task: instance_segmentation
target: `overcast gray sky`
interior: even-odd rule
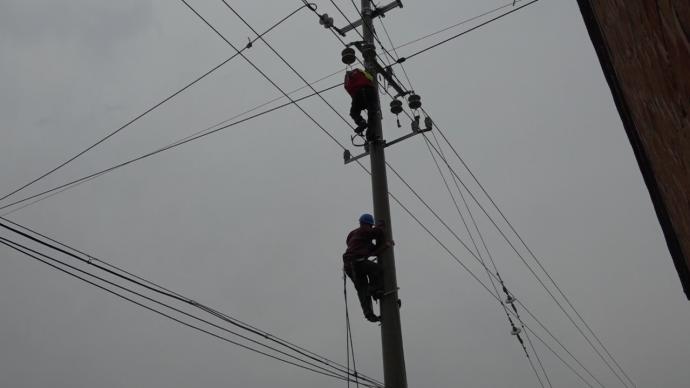
[[[406,62],[407,71],[426,108],[553,277],[638,387],[687,387],[690,355],[690,314],[645,187],[575,2],[545,0]],[[340,362],[346,361],[340,257],[346,236],[360,213],[371,209],[370,180],[356,165],[342,165],[341,150],[295,107],[289,107],[126,167],[11,214],[10,218]],[[3,0],[0,4],[0,194],[4,195],[67,159],[231,55],[233,51],[179,1],[90,0],[36,1]],[[4,387],[267,387],[335,386],[343,383],[270,360],[176,324],[2,247],[0,278],[0,383]],[[396,204],[392,206],[409,387],[532,387],[539,386],[497,303]],[[274,98],[280,93],[239,57],[203,81],[63,169],[9,199],[19,199],[147,152]],[[475,205],[473,209],[507,285],[607,388],[622,385],[606,367]],[[341,68],[339,42],[318,24],[314,13],[302,10],[266,37],[307,80],[316,80]],[[397,46],[505,3],[497,0],[407,1],[383,20]],[[464,239],[468,239],[421,136],[387,149],[390,162]],[[381,377],[380,329],[364,320],[353,297],[350,302],[357,364],[364,373]],[[474,260],[389,172],[390,189],[471,268],[487,280]],[[190,3],[236,45],[243,46],[252,34],[220,1],[195,0]],[[260,32],[299,6],[301,1],[244,1],[229,2]],[[304,85],[263,43],[256,43],[246,55],[287,91]],[[301,105],[346,145],[349,129],[323,102],[313,98]],[[535,346],[555,387],[578,387],[584,384],[539,343]],[[464,29],[470,24],[398,50],[403,57]],[[384,109],[385,134],[389,140],[407,132],[408,121],[398,130],[393,116]],[[339,88],[324,95],[345,116],[349,107],[348,96]],[[345,22],[328,1],[317,0],[320,12],[329,12],[340,26]],[[481,192],[456,160],[457,172],[477,195]],[[356,13],[349,1],[336,0],[352,19]],[[324,88],[342,80],[340,74],[317,85]]]

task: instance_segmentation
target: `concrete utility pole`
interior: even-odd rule
[[[378,96],[376,53],[374,41],[374,31],[372,17],[371,0],[361,0],[362,23],[364,43],[362,51],[366,70],[373,75],[376,91],[376,119],[368,124],[374,136],[373,140],[369,142],[374,212],[376,220],[385,222],[386,238],[392,242],[392,230],[388,192],[383,134],[382,130],[380,102]],[[378,259],[383,272],[384,288],[385,295],[380,299],[381,321],[382,347],[385,388],[407,388],[407,384],[399,309],[394,253],[394,248],[390,247]]]

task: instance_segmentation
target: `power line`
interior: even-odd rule
[[[316,120],[298,104],[279,86],[267,75],[242,53],[221,33],[200,14],[185,0],[179,0],[191,11],[210,28],[243,58],[249,64],[286,97],[322,131],[341,147],[341,149],[346,150],[346,147],[341,143],[327,130]],[[305,6],[315,12],[315,5],[305,2]],[[320,96],[320,93],[315,93]]]
[[[508,15],[518,11],[530,5],[535,3],[540,0],[532,0],[532,1],[505,13],[491,19],[478,25],[453,36],[414,53],[406,57],[402,57],[397,60],[397,63],[401,63],[418,55],[437,47],[441,45],[457,38],[482,27],[492,22],[502,18]]]
[[[282,104],[237,121],[222,126],[181,141],[176,142],[134,158],[102,170],[57,186],[6,205],[0,206],[0,211],[15,205],[25,202],[44,195],[53,193],[59,190],[80,184],[104,174],[160,153],[169,150],[198,139],[256,118],[291,105],[316,95],[315,93],[294,100],[290,98],[290,102]],[[321,90],[320,93],[333,89],[343,84],[337,84]],[[343,149],[346,148],[326,131],[329,136]]]
[[[444,32],[454,28],[468,23],[498,11],[505,8],[512,7],[517,3],[524,1],[525,0],[518,0],[516,1],[512,1],[508,3],[490,10],[478,15],[468,18],[462,20],[452,25],[435,31],[427,34],[421,37],[417,38],[395,47],[394,49],[399,49],[426,39]]]
[[[322,101],[352,129],[354,128],[321,94],[317,92],[314,88],[297,70],[262,37],[259,35],[258,39],[261,39],[273,53],[305,83],[308,87],[312,89]],[[258,35],[258,33],[237,11],[224,0],[222,1],[230,11],[234,14],[254,33]],[[314,5],[309,7],[311,10],[316,11],[316,6]],[[217,32],[213,27],[210,28]],[[274,84],[274,86],[278,86]]]
[[[433,122],[434,126],[462,164],[469,173],[493,206],[499,213],[510,229],[518,238],[521,243],[529,253],[566,302],[613,362],[632,385],[635,386],[625,372],[618,363],[567,297],[517,231],[479,181],[475,175],[447,138],[436,122]],[[549,289],[528,263],[522,255],[504,233],[474,195],[464,183],[450,165],[446,162],[450,170],[460,181],[473,199],[488,218],[503,238],[509,245],[562,311],[612,372],[626,387],[627,385],[593,343]]]
[[[481,264],[482,264],[481,260],[477,257],[467,245],[448,225],[430,206],[391,165],[388,164],[389,169],[395,174],[422,203],[435,217],[461,244],[470,254],[473,257]],[[542,326],[547,332],[588,374],[603,387],[603,384],[576,358],[565,347],[543,324]],[[454,256],[458,262],[464,268],[469,271],[469,269]],[[521,305],[531,316],[535,316],[522,304]],[[500,298],[491,293],[499,300]],[[479,279],[475,277],[477,281]]]
[[[36,178],[14,190],[0,198],[0,202],[57,171],[99,145],[164,104],[194,85],[239,55],[243,51],[251,47],[252,43],[275,28],[302,9],[306,7],[305,4],[278,21],[256,38],[248,43],[244,48],[212,68],[183,87],[162,100],[107,135],[88,147],[57,166]]]
[[[65,248],[87,257],[83,258],[29,234],[0,223],[0,226],[20,236],[82,262],[116,277],[158,294],[192,306],[217,317],[237,327],[267,340],[274,342],[291,350],[305,357],[342,371],[344,366],[326,358],[246,323],[166,288],[92,256],[79,250],[12,221],[3,219],[8,222]],[[229,332],[249,341],[256,341],[229,330]],[[364,375],[360,375],[366,380],[378,384],[379,382]],[[106,264],[110,268],[105,268],[95,262]],[[115,286],[123,287],[114,283],[109,283]],[[80,269],[74,268],[76,270],[81,271]]]
[[[262,41],[267,44],[272,51],[294,72],[305,82],[307,82],[306,81],[285,59],[274,49],[270,45],[266,40],[262,38]],[[239,17],[242,22],[254,32],[256,33],[256,32],[246,20],[240,15],[224,0],[223,1],[223,3],[237,16]],[[225,38],[212,26],[195,11],[190,7],[197,15],[198,16],[204,20],[204,22],[216,32],[219,36],[225,40]],[[508,13],[510,13],[518,10],[537,1],[539,0],[534,0],[534,1],[516,9]],[[333,110],[337,113],[338,113],[331,105],[322,98],[332,110]],[[495,18],[492,20],[490,21],[496,20],[501,17],[506,16],[504,15],[506,14],[502,15],[497,18]],[[310,7],[310,9],[315,12],[316,12],[315,7]],[[347,121],[339,114],[338,114],[341,118],[342,119],[347,123]],[[180,0],[184,2],[189,8],[189,5],[184,0]],[[484,25],[488,23],[489,22],[485,23],[484,24]],[[276,85],[274,84],[274,86],[278,86]],[[465,246],[466,248],[468,247],[466,246]],[[253,63],[252,65],[254,66]],[[229,41],[228,43],[230,43]],[[304,113],[306,113],[305,111]],[[593,375],[592,377],[594,377]],[[336,6],[337,8],[337,5]],[[342,14],[342,11],[341,12]],[[226,41],[227,43],[227,40]],[[342,40],[341,41],[342,43]],[[250,63],[251,65],[251,62]],[[348,124],[349,126],[349,123]],[[457,235],[456,236],[457,238]],[[464,243],[463,244],[464,246]]]
[[[474,279],[488,292],[497,300],[500,301],[500,297],[494,294],[477,276],[460,260],[458,256],[454,253],[416,216],[393,194],[389,193],[391,197],[412,219],[416,221],[418,225],[458,263]],[[526,329],[528,330],[552,353],[569,369],[582,381],[591,388],[593,387],[577,370],[560,356],[550,345],[528,326],[525,325]],[[548,331],[547,332],[573,359],[577,360],[564,346],[563,344]],[[586,370],[582,365],[578,362],[581,367]],[[363,165],[359,165],[364,168]]]
[[[598,381],[587,369],[587,368],[578,361],[564,346],[555,336],[549,332],[550,335],[556,340],[559,345],[565,349],[572,358],[576,360],[581,367],[586,370],[591,377]],[[435,214],[438,220],[439,219],[446,228],[450,230],[466,249],[471,253],[471,251],[461,239],[456,235],[440,217],[431,209],[430,209],[427,204],[427,208]],[[419,224],[419,222],[417,218],[410,212],[394,197],[392,193],[389,192],[389,195],[396,200],[397,203],[403,207],[412,217],[416,219]],[[457,256],[456,256],[451,253],[452,256],[467,270],[471,273],[472,273],[463,263],[458,260]],[[368,173],[370,173],[362,164],[360,161],[356,161],[358,165],[362,168]],[[334,32],[334,36],[344,45],[346,45],[344,41],[337,35]],[[414,194],[414,190],[403,180],[398,173],[399,178],[405,182],[409,189],[410,188]],[[473,277],[482,284],[486,289],[486,287],[477,277],[476,279],[476,275],[473,275]],[[420,224],[426,231],[430,233],[430,232],[424,225],[420,223]],[[318,14],[315,9],[312,8],[312,11],[318,15]],[[553,351],[548,345],[544,343],[551,351]],[[388,167],[392,169],[391,165],[387,163]],[[578,376],[578,377],[582,378],[581,377],[577,372],[575,372]],[[563,361],[561,357],[557,355],[560,360]],[[569,368],[573,369],[570,365],[566,363],[569,367]],[[421,198],[417,197],[424,203],[425,203]],[[440,243],[440,241],[439,240],[435,238],[438,243]],[[538,337],[542,343],[542,339]],[[590,384],[584,380],[588,385]],[[302,0],[302,1],[306,3],[304,0]],[[488,290],[487,288],[487,291],[492,292]],[[475,259],[477,258],[475,255]],[[498,300],[500,301],[500,297]],[[408,116],[409,118],[409,113]]]
[[[329,371],[325,368],[314,365],[308,361],[281,351],[277,349],[248,338],[209,321],[195,316],[167,304],[146,296],[138,292],[112,282],[71,265],[6,238],[0,237],[0,243],[64,273],[76,278],[139,306],[186,326],[207,334],[242,348],[285,363],[322,375],[346,381],[348,377],[333,371]],[[230,339],[182,320],[160,310],[144,304],[102,285],[96,283],[56,265],[46,260],[55,262],[74,271],[87,275],[109,285],[122,289],[139,297],[206,324],[244,339],[255,344],[297,360],[298,362],[289,360]],[[374,388],[383,386],[368,383],[363,385]]]
[[[579,332],[583,335],[585,339],[609,368],[611,368],[607,360],[602,357],[601,354],[597,348],[593,346],[590,339],[584,334],[579,326],[574,321],[570,315],[562,306],[558,300],[529,265],[523,257],[488,213],[478,200],[448,163],[448,162],[444,160],[450,170],[458,179],[465,189],[492,223],[505,240],[531,272],[554,301],[574,325]],[[441,218],[427,205],[427,207],[444,226],[459,240],[459,238]],[[479,260],[472,252],[465,243],[461,241],[462,245],[470,252],[475,259]],[[440,152],[432,145],[430,146],[438,153]],[[591,377],[598,381],[592,374],[588,371]],[[433,124],[438,128],[436,123]],[[421,200],[421,197],[417,197]],[[604,385],[599,382],[600,385]],[[618,375],[614,372],[616,376]]]
[[[446,188],[462,222],[481,261],[496,295],[500,295],[499,291],[478,247],[467,223],[460,209],[456,199],[429,144],[430,142],[425,134],[421,134],[424,136],[425,143],[441,178]],[[515,333],[516,338],[521,345],[531,368],[535,374],[541,387],[545,388],[541,378],[532,361],[519,333]],[[516,331],[516,327],[508,311],[505,303],[501,299],[499,302],[506,315],[508,321],[513,331]],[[495,272],[498,276],[498,271]]]
[[[501,285],[507,298],[511,297],[499,272],[494,259],[479,228],[478,224],[460,187],[456,176],[451,172],[451,177],[477,234],[491,262],[497,278]],[[467,224],[464,219],[450,188],[446,182],[439,166],[435,159],[431,147],[427,143],[427,147],[440,173],[444,180],[444,183],[454,203],[478,254],[482,258],[480,249],[477,245]],[[525,330],[525,336],[539,365],[549,387],[553,386],[546,371],[539,355],[530,338],[529,332]],[[432,130],[431,134],[438,148],[439,155],[444,161],[448,165],[446,157],[436,134]],[[514,310],[517,319],[524,330],[524,324],[513,302],[509,304]],[[530,358],[530,363],[543,387],[543,384]],[[514,329],[514,325],[507,311],[504,312],[508,315],[509,322]],[[487,267],[487,273],[493,284],[494,283],[490,273]],[[505,303],[500,302],[505,311],[507,308]],[[519,342],[524,346],[519,336],[518,337]],[[525,351],[527,355],[527,349]]]
[[[246,59],[246,58],[245,57],[245,59]],[[305,113],[306,113],[306,112],[305,111]]]

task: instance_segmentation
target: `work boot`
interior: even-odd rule
[[[375,300],[379,300],[384,295],[384,291],[380,289],[376,289],[371,291],[372,298]]]
[[[365,317],[368,321],[373,322],[378,322],[380,321],[380,317],[375,315],[374,313],[367,313],[369,314],[365,314]]]
[[[362,135],[362,134],[366,128],[367,130],[368,125],[366,120],[365,120],[360,117],[359,119],[354,122],[358,125],[357,126],[354,130],[358,135]]]

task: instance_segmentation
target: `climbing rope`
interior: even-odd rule
[[[346,367],[348,372],[347,381],[347,387],[349,388],[351,380],[350,373],[350,358],[352,361],[353,366],[352,370],[356,387],[359,388],[358,375],[357,371],[356,366],[350,321],[349,314],[347,292],[347,277],[344,269],[343,271],[343,289],[345,308],[346,332],[346,344],[347,360]]]

